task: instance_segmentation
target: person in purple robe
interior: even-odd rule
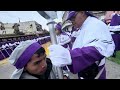
[[[72,23],[74,27],[74,28],[79,29],[76,33],[77,36],[76,37],[75,41],[74,41],[71,49],[69,50],[65,49],[65,48],[58,45],[52,45],[49,47],[50,53],[50,58],[54,66],[55,65],[61,67],[61,66],[68,65],[68,66],[70,70],[73,74],[78,74],[79,79],[106,79],[106,75],[105,62],[106,57],[110,57],[113,54],[115,47],[113,40],[109,31],[106,24],[103,22],[97,19],[93,14],[88,11],[70,11],[67,20],[70,20]],[[58,49],[59,48],[61,49]],[[60,53],[57,53],[58,52]]]
[[[115,13],[117,14],[113,15],[110,25],[111,26],[115,26],[120,25],[120,14]]]
[[[57,44],[61,45],[65,48],[70,49],[71,45],[71,40],[70,36],[66,33],[62,31],[62,26],[59,22],[55,27],[56,36],[57,40]],[[69,70],[67,66],[63,67],[64,78],[69,79],[69,75],[68,72]]]
[[[116,57],[116,51],[119,51],[120,49],[120,14],[116,13],[117,14],[113,15],[111,22],[109,27],[113,28],[109,31],[112,33],[112,37],[114,41],[115,45],[115,51],[113,55],[113,57]]]
[[[71,39],[69,35],[66,35],[68,34],[62,31],[62,26],[59,22],[55,27],[56,36],[57,40],[57,43],[63,46],[64,47],[69,49],[69,47]]]

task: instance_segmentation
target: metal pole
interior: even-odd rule
[[[49,20],[48,24],[47,24],[49,28],[51,40],[52,44],[57,44],[56,34],[55,31],[54,26],[55,22],[53,20]],[[63,79],[63,72],[61,68],[57,67],[55,67],[55,70],[57,74],[57,78],[62,79]]]
[[[54,28],[54,26],[55,22],[51,20],[49,20],[49,22],[47,24],[49,28],[50,35],[52,44],[57,44],[56,34]]]
[[[54,28],[55,21],[54,23],[53,19],[57,18],[57,16],[56,11],[38,11],[39,14],[45,18],[48,22],[48,24],[47,24],[49,28],[51,40],[52,44],[57,44],[56,35]],[[63,75],[62,68],[56,67],[55,66],[55,71],[57,74],[56,78],[57,76],[59,79],[63,79]]]

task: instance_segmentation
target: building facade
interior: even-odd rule
[[[29,34],[42,33],[43,32],[42,25],[39,24],[35,21],[28,21],[26,22],[21,22],[17,23],[19,24],[19,31],[24,33],[25,34]],[[3,23],[4,25],[5,30],[4,31],[6,31],[6,34],[14,34],[14,28],[13,30],[14,23]],[[2,31],[0,28],[0,34],[3,34],[3,29]]]

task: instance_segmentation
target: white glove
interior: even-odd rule
[[[72,62],[69,50],[68,50],[65,48],[59,45],[50,45],[52,46],[48,47],[50,53],[49,56],[52,62],[52,64],[58,67],[62,67],[67,65],[71,65]]]

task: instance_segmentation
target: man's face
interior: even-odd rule
[[[115,11],[116,14],[120,14],[120,11]]]
[[[84,15],[82,11],[77,13],[76,14],[72,19],[71,18],[72,23],[75,28],[80,28],[82,25],[84,21],[83,22]]]
[[[60,33],[60,31],[56,29],[55,31],[58,36]]]
[[[31,59],[27,64],[25,68],[29,73],[33,74],[40,75],[44,74],[47,68],[46,58],[46,54],[41,54],[39,57],[38,54],[34,54]]]

